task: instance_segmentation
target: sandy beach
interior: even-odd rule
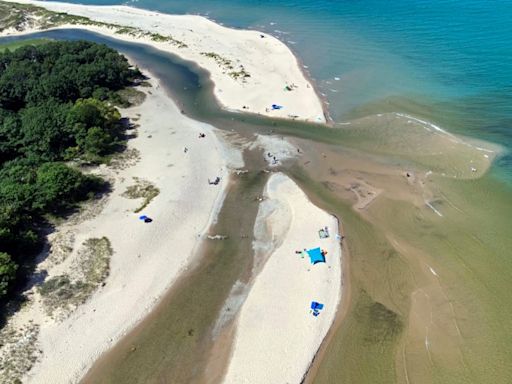
[[[236,325],[236,334],[230,363],[223,383],[300,383],[334,319],[341,296],[341,248],[337,238],[338,230],[337,219],[312,204],[296,184],[284,174],[276,173],[271,176],[265,190],[265,201],[261,204],[255,228],[265,228],[266,239],[258,239],[259,247],[272,250],[270,256],[257,276],[239,315]],[[311,264],[309,256],[295,252],[317,247],[327,251],[325,263]],[[318,316],[314,316],[311,306],[312,300],[324,305]],[[319,238],[319,229],[328,227],[329,238]]]
[[[193,61],[210,72],[212,80],[215,84],[214,93],[220,104],[226,109],[283,118],[292,118],[322,123],[326,121],[322,105],[312,85],[305,77],[294,55],[286,45],[276,38],[263,32],[233,29],[222,26],[201,16],[191,15],[170,15],[124,6],[96,6],[43,1],[18,0],[17,3],[32,4],[57,12],[61,12],[86,17],[95,21],[122,26],[134,27],[144,31],[172,37],[172,42],[159,42],[146,37],[133,36],[115,32],[119,29],[90,25],[62,25],[58,28],[82,28],[122,40],[147,44],[164,51],[178,55],[184,59]],[[2,36],[34,32],[40,29],[35,25],[21,32],[14,29],[3,31]],[[273,109],[273,105],[283,108]]]
[[[112,181],[113,190],[100,208],[101,212],[90,218],[65,222],[50,237],[50,243],[65,234],[74,239],[72,253],[61,263],[52,262],[50,257],[39,265],[38,271],[46,271],[48,279],[63,272],[77,256],[77,250],[86,239],[107,237],[114,251],[110,261],[110,274],[101,288],[86,302],[61,321],[46,315],[36,287],[31,294],[33,300],[9,320],[12,327],[22,327],[28,323],[38,325],[37,349],[41,352],[26,381],[36,383],[64,383],[77,382],[100,354],[111,346],[140,320],[144,317],[192,260],[196,249],[220,208],[229,178],[228,160],[233,152],[217,139],[213,127],[189,119],[181,114],[176,106],[154,80],[149,90],[146,101],[140,106],[124,110],[123,114],[138,120],[138,137],[129,141],[128,151],[137,151],[139,160],[132,166],[117,168],[103,168],[100,173]],[[135,177],[154,184],[161,191],[141,213],[133,212],[141,203],[141,199],[128,199],[122,195],[134,182]],[[153,222],[145,223],[138,218],[142,213],[152,218]],[[208,185],[208,179],[220,178],[219,185]],[[241,165],[235,155],[232,165]],[[201,132],[205,137],[199,138]]]
[[[203,16],[175,16],[124,6],[98,6],[29,0],[10,0],[1,6],[0,36],[34,37],[29,34],[55,28],[60,39],[75,30],[139,45],[125,49],[162,80],[151,79],[152,88],[136,87],[149,94],[143,105],[122,111],[138,128],[120,162],[87,170],[109,179],[113,190],[65,221],[55,218],[55,231],[48,235],[49,255],[40,257],[24,302],[14,302],[8,324],[0,329],[0,383],[78,383],[208,384],[455,383],[509,383],[512,376],[512,304],[510,300],[512,192],[510,110],[507,96],[512,73],[502,55],[510,41],[508,8],[453,1],[418,8],[395,2],[366,7],[350,2],[279,3],[128,2],[124,4],[178,12],[200,12],[231,24],[265,31],[231,29]],[[111,247],[108,273],[74,309],[61,308],[49,315],[44,289],[68,272],[79,284],[74,267],[82,259],[84,247],[92,239],[107,239]],[[165,51],[212,75],[201,91],[193,87],[195,77],[164,59]],[[142,180],[158,189],[158,195],[140,212],[135,212],[144,199],[126,198],[126,191]],[[78,284],[66,284],[67,291],[54,289],[57,307]],[[26,70],[11,65],[10,82]],[[334,117],[326,125],[323,105],[329,105]],[[212,92],[225,112],[212,110]],[[219,129],[189,120],[193,115]],[[310,257],[323,255],[326,262],[312,263]],[[20,87],[4,87],[4,97]],[[315,93],[316,83],[323,92],[324,102]],[[176,105],[162,90],[176,94]],[[21,152],[23,141],[15,141],[13,148]],[[138,216],[147,214],[153,221],[146,223]],[[296,48],[305,65],[292,55]],[[17,1],[40,8],[12,5]]]
[[[86,241],[92,238],[107,238],[113,251],[109,275],[105,282],[85,303],[68,313],[48,314],[43,300],[35,285],[29,293],[31,302],[11,318],[9,327],[20,330],[29,325],[32,333],[24,342],[34,341],[28,360],[34,359],[36,363],[23,379],[30,383],[48,382],[57,383],[78,382],[101,354],[113,345],[150,311],[176,279],[190,264],[197,248],[221,206],[229,178],[229,169],[244,166],[240,154],[214,133],[215,128],[186,118],[153,78],[144,104],[122,111],[123,116],[131,117],[139,126],[136,138],[130,141],[128,151],[134,156],[119,167],[101,167],[98,173],[112,182],[113,191],[98,204],[90,215],[63,223],[49,237],[51,253],[66,248],[71,250],[61,263],[51,256],[39,264],[37,272],[45,275],[47,280],[67,272],[78,259]],[[255,31],[245,31],[226,28],[200,16],[172,16],[123,6],[103,7],[21,0],[54,11],[83,16],[99,22],[131,27],[172,37],[183,44],[157,42],[147,37],[116,33],[117,28],[93,25],[61,25],[57,28],[82,28],[126,41],[144,43],[193,61],[209,71],[215,84],[214,93],[221,105],[230,110],[325,123],[322,105],[313,88],[301,71],[297,61],[287,46],[272,36]],[[305,291],[297,294],[296,306],[284,311],[288,316],[303,315],[301,326],[288,322],[292,331],[311,332],[312,339],[304,339],[301,345],[308,348],[307,353],[291,354],[286,378],[304,374],[334,317],[340,293],[340,266],[339,248],[330,238],[323,246],[329,253],[330,262],[311,270],[306,259],[291,267],[314,278],[301,289],[310,288],[327,307],[319,318],[310,315]],[[241,316],[235,351],[229,372],[238,380],[238,370],[245,369],[238,350],[246,344],[245,318],[261,313],[260,281],[268,274],[278,285],[286,275],[275,276],[271,267],[266,267],[252,291]],[[273,178],[267,189],[268,197],[278,202],[285,201],[284,193],[291,193],[284,204],[303,204],[305,197],[294,183],[280,175]],[[311,241],[318,240],[318,228],[328,225],[335,234],[337,225],[333,218],[309,204],[309,211],[300,212],[317,218],[287,237],[305,239],[302,231],[310,231]],[[122,195],[140,180],[155,186],[160,192],[142,212],[134,213],[142,202]],[[282,160],[292,155],[294,147],[268,147],[269,143],[261,136],[255,144],[270,150]],[[38,25],[28,25],[23,31],[5,30],[0,35],[16,35],[38,31]],[[242,70],[251,75],[241,79],[232,76],[232,70]],[[285,215],[281,219],[295,225],[297,217]],[[154,220],[146,224],[138,218],[143,213]],[[219,185],[208,185],[217,177],[221,177]],[[256,350],[244,357],[259,356],[260,351]],[[264,325],[272,329],[271,317]],[[291,369],[299,361],[302,369]],[[20,347],[20,343],[8,347],[14,350]],[[274,102],[283,108],[272,109]],[[269,166],[279,164],[268,159]],[[290,262],[299,260],[295,254]],[[269,265],[277,258],[275,253]],[[314,273],[320,273],[318,282]]]

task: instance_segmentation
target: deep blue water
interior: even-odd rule
[[[336,121],[367,114],[389,111],[408,112],[426,118],[448,130],[494,141],[512,150],[512,1],[468,0],[285,0],[141,0],[137,1],[81,0],[91,4],[125,4],[170,13],[193,13],[205,15],[228,26],[265,30],[286,42],[297,54],[330,103],[330,113]],[[498,160],[494,172],[512,181],[512,157],[507,155]]]

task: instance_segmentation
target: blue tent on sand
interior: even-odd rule
[[[309,255],[311,264],[315,264],[320,262],[324,262],[325,264],[325,257],[322,253],[320,248],[318,246],[317,248],[311,249],[307,251],[308,255]]]
[[[311,304],[311,308],[313,315],[313,316],[317,317],[320,313],[320,309],[321,311],[324,307],[324,304],[319,303],[314,301],[312,301]]]

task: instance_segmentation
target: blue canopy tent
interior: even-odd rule
[[[307,251],[308,255],[309,255],[311,264],[315,264],[320,262],[324,262],[325,264],[325,257],[322,253],[320,248],[319,247],[317,248],[311,249]]]

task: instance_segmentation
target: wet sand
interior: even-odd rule
[[[501,382],[511,373],[495,357],[506,355],[505,349],[493,352],[492,346],[503,345],[498,335],[511,325],[508,315],[510,306],[491,309],[493,302],[501,301],[506,288],[505,271],[510,271],[510,261],[504,259],[506,249],[501,246],[510,242],[505,231],[489,230],[505,225],[506,217],[501,211],[505,188],[487,175],[480,179],[467,180],[437,175],[423,179],[425,168],[395,162],[363,153],[355,160],[353,151],[333,150],[323,147],[323,155],[305,156],[303,163],[310,161],[304,171],[298,167],[292,172],[308,194],[317,198],[315,202],[325,209],[332,209],[343,217],[350,257],[351,295],[348,312],[315,362],[306,383],[327,383],[337,382],[430,383],[486,382],[485,376],[491,373],[489,367],[493,367],[492,377]],[[357,207],[357,198],[347,186],[361,180],[383,191],[369,206],[362,210]],[[443,216],[439,216],[425,202],[430,201]],[[416,180],[410,181],[403,170],[416,175]],[[488,200],[489,193],[498,198],[494,201]],[[498,324],[505,329],[496,333]],[[493,217],[501,217],[501,221],[494,221]]]

